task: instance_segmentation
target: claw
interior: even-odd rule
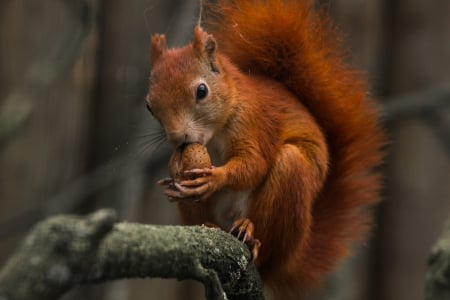
[[[239,219],[233,223],[232,227],[229,232],[238,239],[246,244],[252,254],[253,262],[257,259],[261,242],[257,239],[255,239],[253,235],[254,231],[254,224],[248,219]]]
[[[232,229],[231,227],[230,233],[234,234],[238,239],[243,241],[244,242],[245,242],[253,238],[254,226],[252,222],[248,219],[241,219],[243,220],[239,220],[234,223]]]
[[[173,184],[174,181],[173,178],[167,177],[168,178],[164,178],[158,181],[157,184],[163,186],[167,186]]]

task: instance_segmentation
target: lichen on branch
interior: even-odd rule
[[[67,215],[52,217],[36,225],[26,238],[21,246],[0,271],[0,299],[17,300],[34,299],[38,300],[42,299],[49,300],[57,299],[75,285],[117,279],[154,277],[198,280],[204,284],[207,299],[263,299],[261,281],[255,267],[251,261],[251,255],[244,244],[222,230],[203,226],[162,226],[131,223],[116,223],[115,213],[110,210],[100,210],[86,217]]]

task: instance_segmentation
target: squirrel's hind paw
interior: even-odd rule
[[[255,263],[258,256],[259,251],[261,244],[259,240],[254,238],[253,234],[254,230],[254,225],[249,219],[245,218],[243,219],[239,219],[234,222],[230,230],[230,234],[234,235],[238,239],[247,245],[252,254],[252,258]]]

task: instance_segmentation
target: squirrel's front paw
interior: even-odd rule
[[[213,168],[195,169],[189,170],[184,172],[185,174],[194,179],[184,180],[178,183],[174,182],[175,189],[167,189],[164,193],[175,201],[183,199],[192,199],[195,201],[205,201],[216,191],[223,187],[224,177],[222,168],[218,168],[212,167]]]
[[[180,196],[176,186],[175,185],[175,181],[173,178],[169,177],[162,179],[157,182],[158,185],[165,186],[166,188],[164,192],[164,194],[168,197],[170,201],[176,201],[179,196]]]

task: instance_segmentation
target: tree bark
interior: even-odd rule
[[[433,249],[428,262],[428,269],[426,274],[425,293],[425,299],[429,300],[450,299],[450,218],[449,218],[444,229],[443,233]]]
[[[21,246],[0,272],[0,299],[19,300],[33,299],[38,300],[50,300],[57,299],[75,285],[117,279],[154,277],[198,280],[204,284],[207,299],[263,299],[261,280],[251,259],[251,255],[245,245],[222,230],[203,226],[161,226],[132,223],[116,223],[116,214],[110,210],[101,210],[86,217],[67,215],[52,217],[40,223],[30,232]]]

